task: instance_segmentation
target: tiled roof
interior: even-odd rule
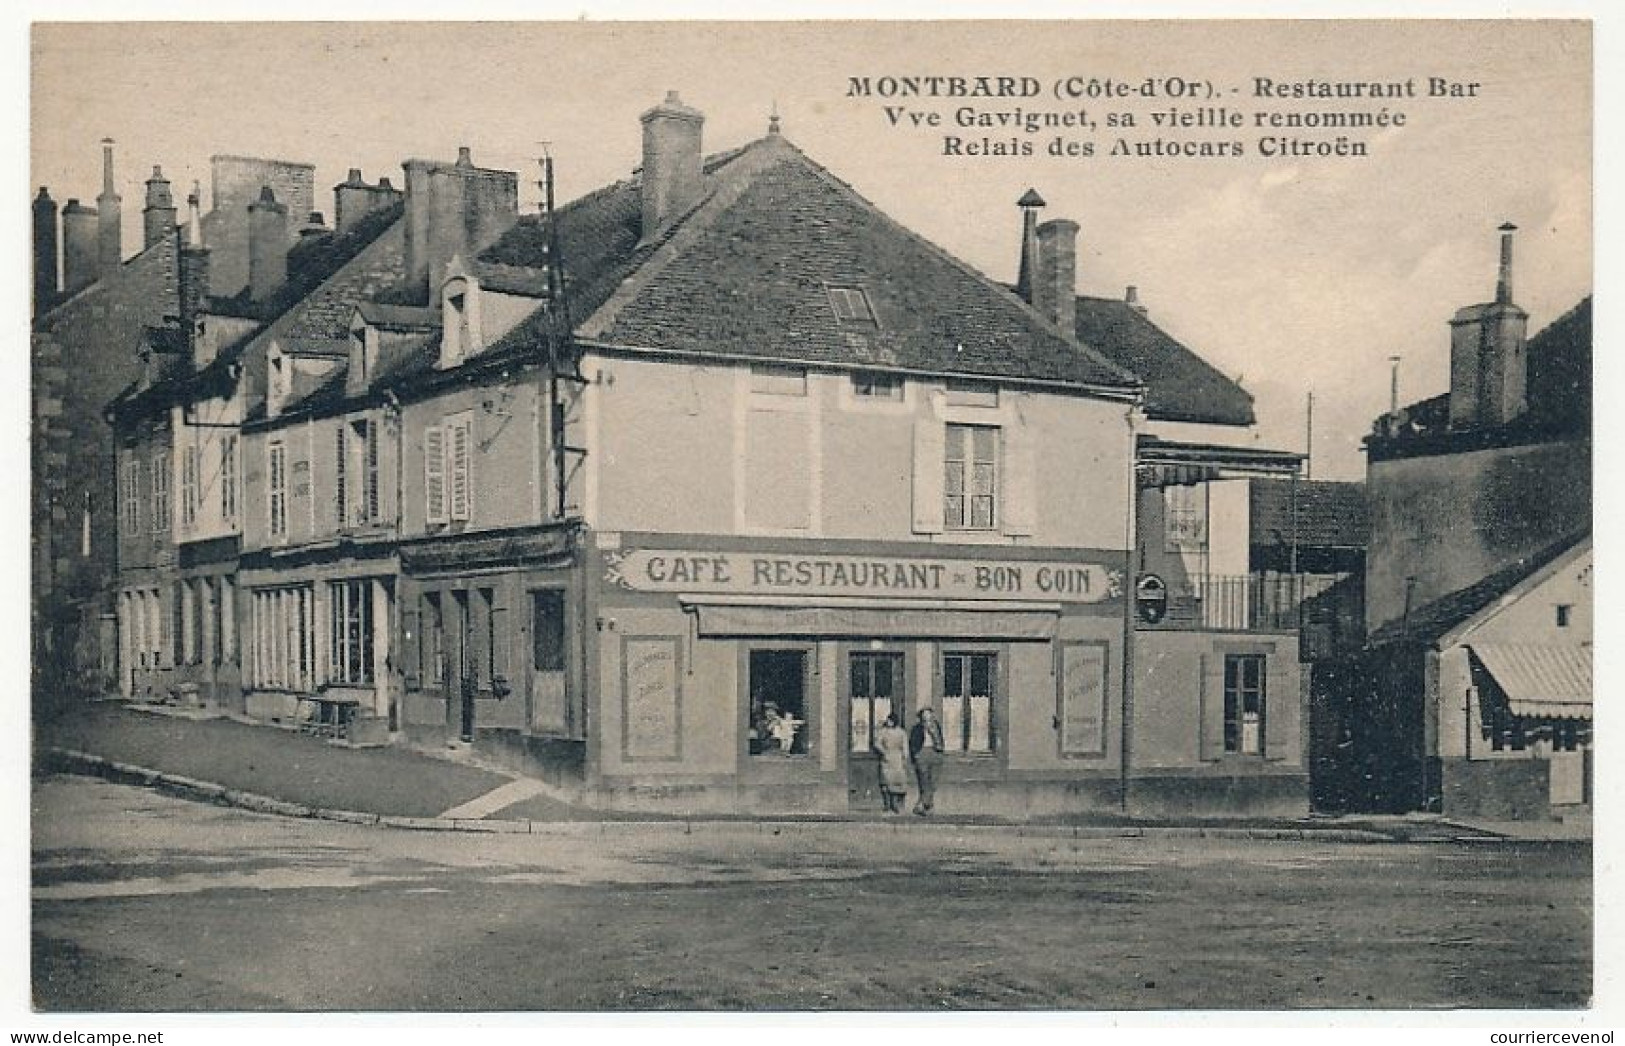
[[[658,242],[640,246],[640,204],[637,182],[620,182],[559,211],[563,252],[578,337],[627,347],[812,363],[1039,380],[1125,390],[1135,387],[1136,379],[1089,348],[1076,345],[1008,291],[896,223],[778,135],[770,135],[740,150],[708,161],[703,201]],[[545,224],[522,222],[481,260],[535,265],[545,258]],[[863,290],[878,322],[862,324],[838,320],[828,293],[830,286]],[[537,341],[543,320],[538,314],[503,341]]]
[[[1255,479],[1250,483],[1250,544],[1261,545],[1289,541],[1295,533],[1299,547],[1328,548],[1366,548],[1369,537],[1369,513],[1363,484],[1356,482],[1302,480],[1296,481],[1297,522],[1294,530],[1292,514],[1294,484],[1291,480]]]
[[[1589,538],[1588,529],[1567,537],[1539,551],[1520,557],[1505,567],[1473,584],[1445,595],[1412,611],[1407,617],[1386,623],[1370,635],[1368,644],[1373,647],[1403,640],[1433,642],[1469,618]]]
[[[1152,322],[1140,308],[1123,300],[1078,296],[1076,311],[1076,332],[1078,339],[1121,367],[1138,376],[1146,384],[1145,409],[1150,419],[1243,426],[1254,424],[1253,396]]]
[[[411,331],[439,328],[441,322],[441,311],[436,307],[398,305],[367,301],[360,301],[355,306],[364,321],[370,325],[384,330]]]

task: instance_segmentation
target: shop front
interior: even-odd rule
[[[945,756],[938,811],[1029,813],[1117,803],[1124,554],[1112,551],[819,541],[655,535],[599,534],[587,573],[595,581],[596,701],[591,711],[595,787],[606,805],[651,809],[840,813],[881,808],[874,735],[889,716],[909,729],[923,707],[933,709],[942,725]]]

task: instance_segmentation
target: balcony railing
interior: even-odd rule
[[[1170,583],[1167,613],[1162,623],[1162,627],[1244,631],[1286,632],[1300,629],[1299,610],[1305,595],[1305,579],[1300,575],[1192,575]]]

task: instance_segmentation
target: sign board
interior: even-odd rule
[[[1074,603],[1095,603],[1121,596],[1121,572],[1097,563],[1082,562],[725,552],[698,550],[634,549],[605,553],[605,582],[634,591],[702,594],[1020,600]]]
[[[625,637],[623,641],[623,758],[629,761],[680,759],[680,706],[677,639],[669,637]]]

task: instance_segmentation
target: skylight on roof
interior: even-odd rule
[[[876,325],[877,320],[865,291],[860,288],[852,287],[831,286],[827,290],[837,319],[842,322],[851,322]]]

